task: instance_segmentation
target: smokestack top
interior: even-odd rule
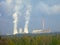
[[[43,17],[42,22],[43,30],[45,27],[45,21]]]

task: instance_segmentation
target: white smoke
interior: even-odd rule
[[[10,5],[11,5],[11,4],[13,1],[15,6],[14,7],[13,20],[14,18],[13,24],[14,22],[14,29],[13,34],[14,34],[18,33],[17,28],[18,19],[18,15],[22,14],[21,13],[21,9],[24,7],[22,6],[26,4],[27,7],[25,18],[26,23],[25,21],[25,23],[24,32],[28,33],[28,26],[30,18],[31,6],[32,8],[31,4],[29,4],[27,3],[29,2],[25,3],[25,0],[10,0],[6,0],[7,4]],[[27,1],[29,1],[27,0],[26,0]],[[23,2],[24,2],[24,3],[23,4]]]
[[[32,6],[30,5],[31,4],[27,5],[27,7],[25,19],[26,20],[24,30],[25,33],[28,33],[28,26],[30,18],[30,14]]]
[[[14,24],[14,29],[13,34],[17,34],[18,32],[17,33],[17,29],[18,17],[19,13],[21,8],[22,0],[14,0],[16,1],[14,11],[16,12],[12,14],[14,15],[13,16],[14,22],[13,20]]]
[[[19,31],[19,33],[23,33],[22,28],[20,28]]]
[[[18,16],[17,15],[19,14],[15,13],[13,15],[14,22],[13,20],[14,26],[14,30],[13,34],[19,33],[17,32],[17,28]]]

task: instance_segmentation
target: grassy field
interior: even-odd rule
[[[26,36],[28,35],[20,36],[15,36],[17,35],[13,36],[3,36],[5,37],[0,36],[0,45],[60,45],[60,34],[56,35],[43,35],[39,36],[41,35],[31,36]]]

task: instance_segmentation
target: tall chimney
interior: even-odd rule
[[[30,33],[28,31],[28,27],[27,25],[24,29],[24,33]]]
[[[17,34],[18,33],[17,30],[17,21],[18,21],[17,17],[17,13],[14,13],[13,16],[14,22],[13,20],[14,25],[14,29],[13,34]]]
[[[42,22],[43,30],[45,28],[45,24],[44,19],[43,17]]]
[[[19,31],[19,33],[23,33],[22,28],[20,28]]]

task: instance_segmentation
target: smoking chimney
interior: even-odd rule
[[[20,28],[19,31],[19,33],[23,33],[22,28]]]
[[[28,27],[27,25],[24,29],[24,33],[30,33],[28,31]]]
[[[28,30],[28,26],[30,18],[31,7],[30,3],[28,6],[27,4],[27,7],[25,19],[26,20],[24,29],[24,33],[29,33]]]
[[[13,20],[14,25],[14,29],[13,34],[17,34],[18,33],[17,30],[17,13],[15,13],[13,14],[14,22]]]
[[[19,33],[17,31],[17,26],[18,18],[18,14],[20,14],[22,12],[20,11],[22,7],[21,8],[22,2],[22,0],[15,0],[15,6],[14,11],[15,11],[13,15],[14,22],[13,20],[14,24],[14,29],[13,34]]]
[[[43,17],[42,22],[42,26],[44,30],[45,27],[45,21]]]

